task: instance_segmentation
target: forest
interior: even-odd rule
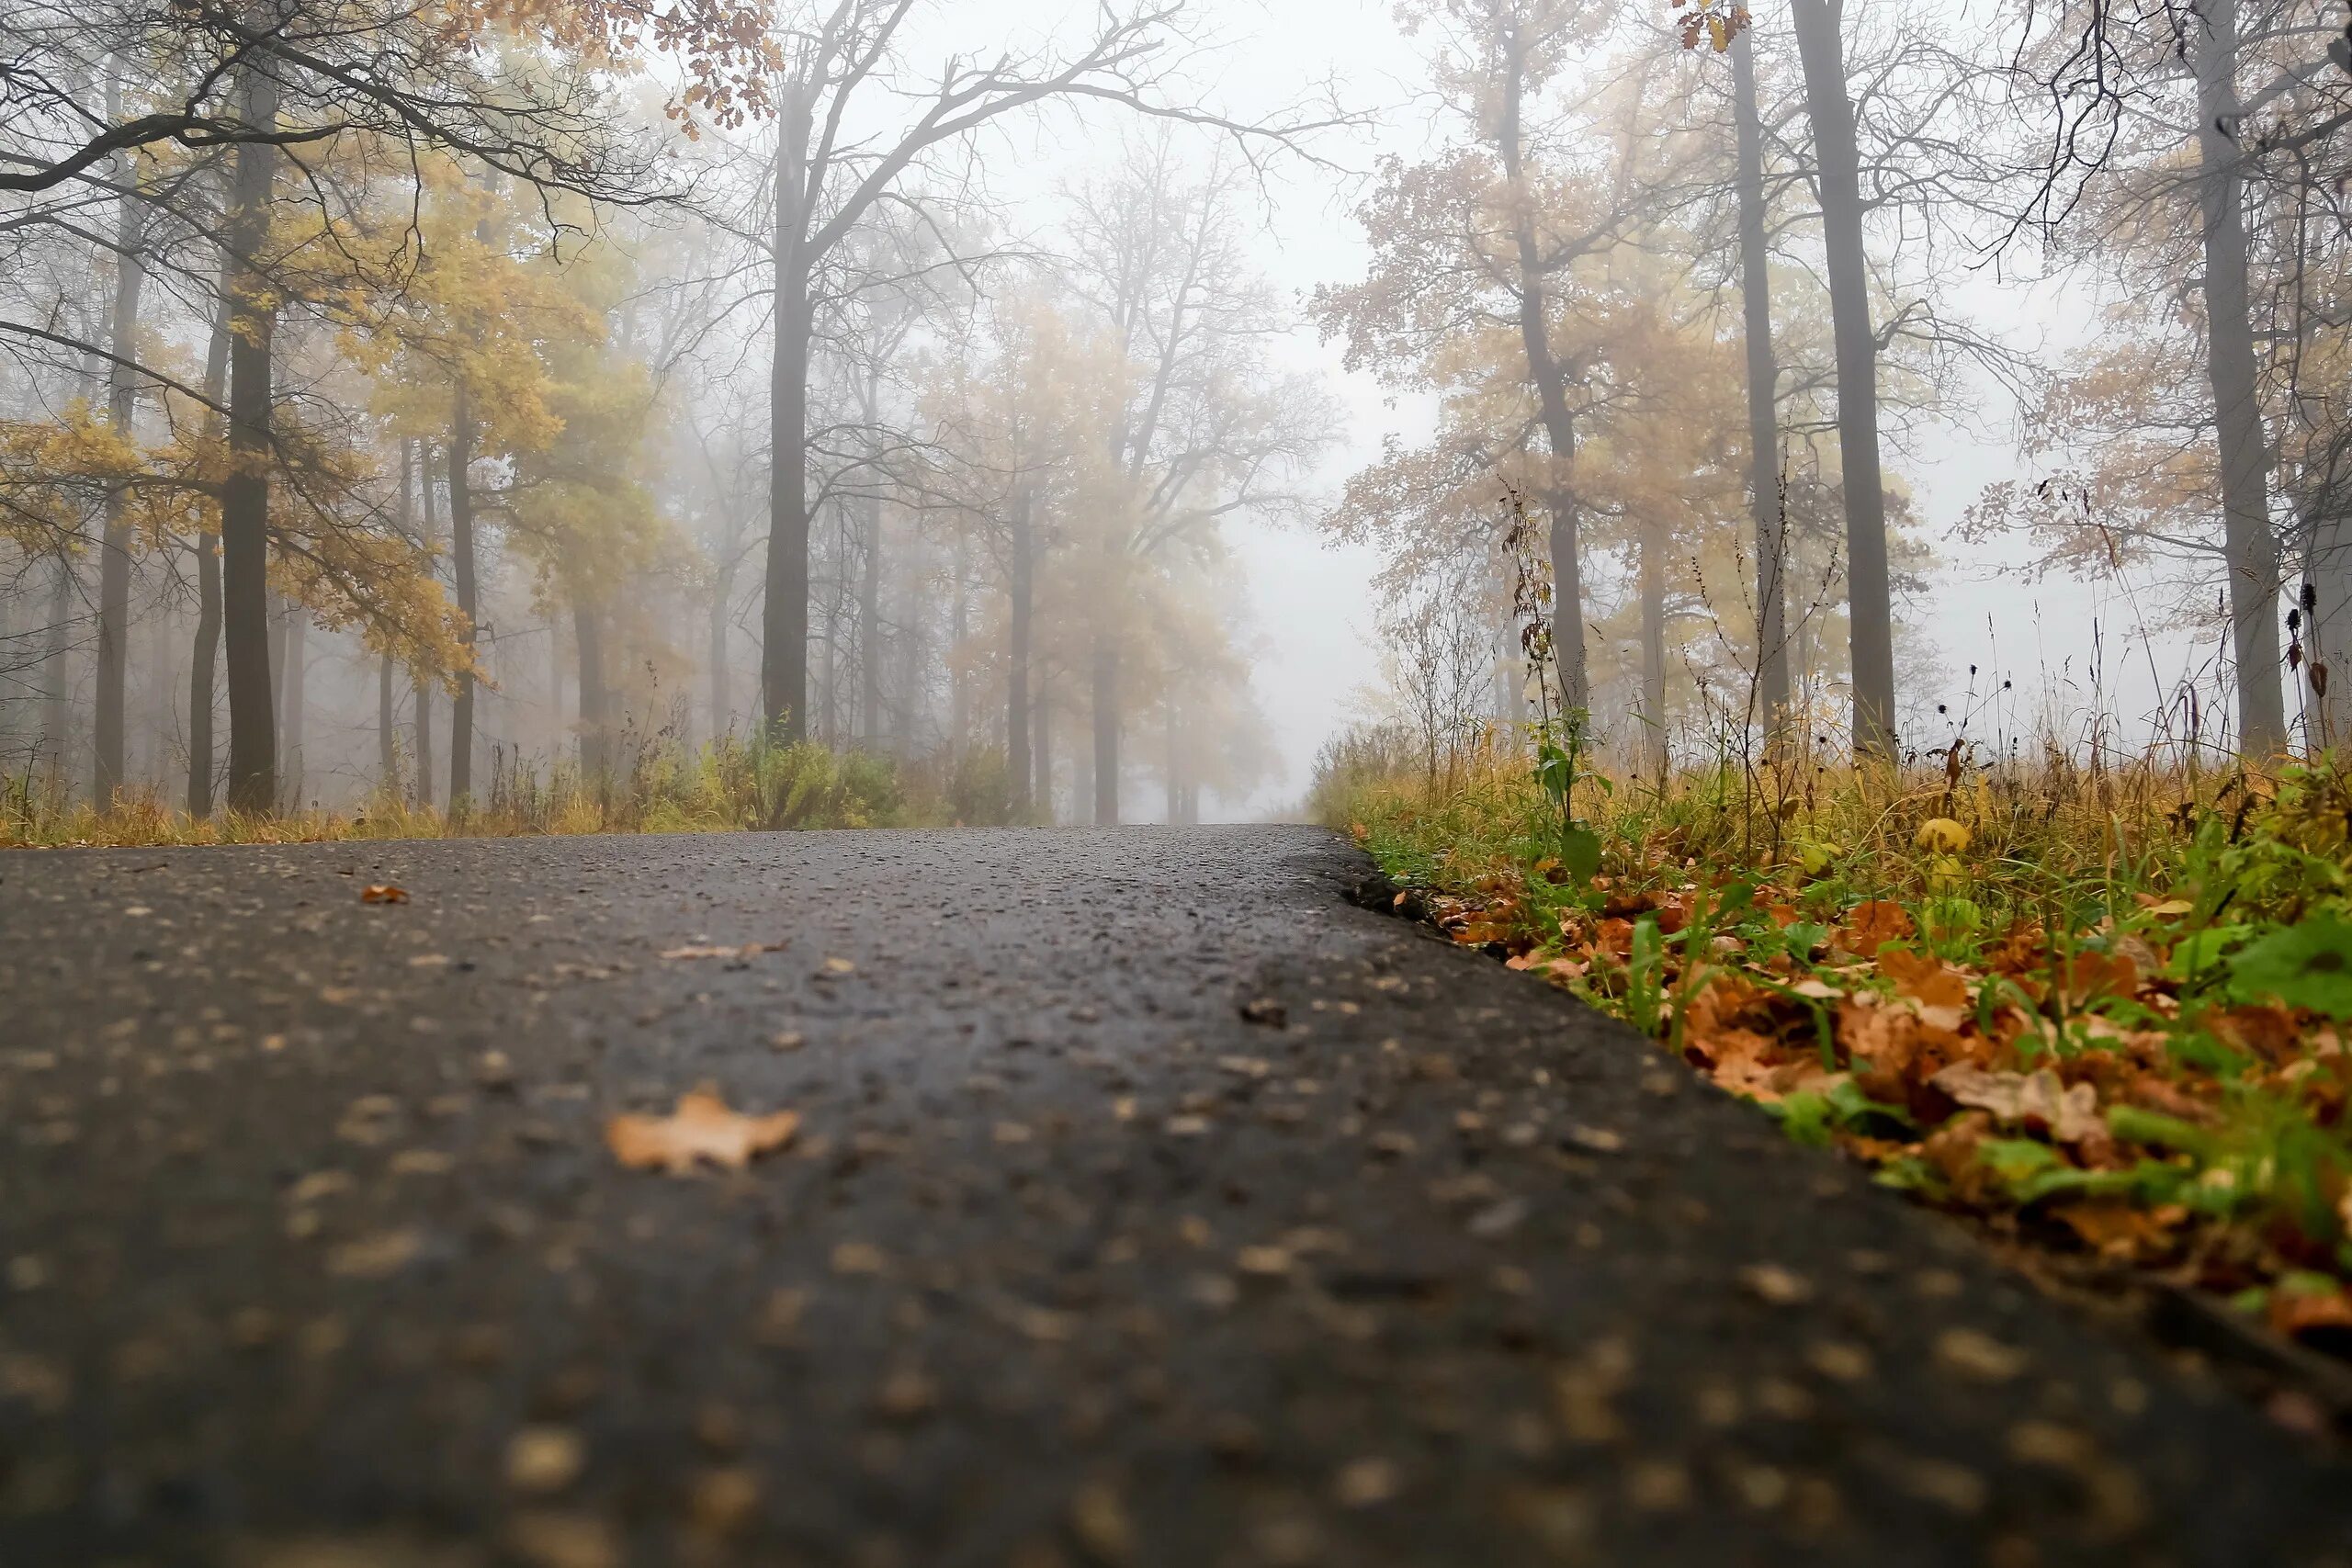
[[[1281,767],[1251,674],[1260,637],[1231,532],[1288,526],[1377,551],[1372,601],[1313,606],[1371,623],[1370,711],[1436,764],[1489,724],[1569,712],[1633,774],[1800,732],[1838,756],[2142,739],[2265,756],[2335,732],[2327,673],[2348,612],[2335,294],[2343,214],[2329,150],[2346,111],[2336,21],[2292,6],[2258,14],[1796,6],[1764,27],[1738,7],[1555,0],[1413,0],[1384,17],[1423,77],[1403,106],[1335,73],[1247,116],[1221,107],[1210,59],[1226,18],[1177,0],[1012,24],[996,8],[866,2],[779,11],[736,0],[289,5],[30,0],[6,22],[6,287],[0,310],[0,760],[20,824],[132,807],[195,820],[315,810],[532,816],[747,823],[910,807],[952,820],[1197,820],[1203,794],[1243,803]],[[1952,681],[1935,604],[1938,568],[1987,553],[2016,572],[2132,587],[2157,711],[2036,708],[2013,679]],[[1919,516],[1905,461],[2006,417],[2014,461],[1945,526]],[[1301,293],[1270,282],[1263,232],[1306,181],[1360,265]],[[1333,376],[1376,387],[1396,414],[1369,446]]]
[[[1104,15],[1090,36],[999,49],[983,19],[858,3],[788,19],[746,6],[40,4],[9,17],[0,448],[0,753],[20,816],[79,806],[257,817],[326,806],[494,815],[520,799],[680,792],[697,769],[824,778],[834,815],[897,798],[900,768],[959,820],[1094,819],[1196,818],[1204,790],[1245,795],[1268,762],[1248,682],[1249,639],[1220,531],[1304,516],[1304,476],[1332,436],[1330,400],[1268,352],[1289,321],[1245,252],[1251,163],[1311,133],[1311,116],[1229,124],[1161,91],[1182,7]],[[1089,103],[1119,116],[1019,207],[989,190],[997,121]]]

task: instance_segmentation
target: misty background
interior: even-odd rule
[[[1787,597],[1792,696],[1824,747],[1869,739],[1847,657],[1849,414],[1809,109],[1821,109],[1786,18],[1771,11],[1541,0],[1210,0],[1111,9],[994,5],[645,6],[54,6],[13,10],[0,247],[0,765],[20,795],[188,808],[438,807],[757,736],[884,758],[952,820],[1220,820],[1293,810],[1334,737],[1384,724],[1437,740],[1566,700],[1629,767],[1695,758],[1758,728],[1764,601]],[[1905,747],[2120,744],[2231,734],[2250,682],[2237,646],[2313,581],[2333,583],[2335,314],[2335,18],[2319,6],[2250,9],[2219,88],[2179,17],[1936,4],[1840,11],[1806,0],[1839,39],[1858,146],[1891,581],[1893,730]],[[2253,237],[2270,566],[2245,571],[2204,372],[2199,127],[2222,122]],[[1758,202],[1776,321],[1777,495],[1752,478],[1736,208]],[[1573,406],[1550,429],[1507,327],[1533,277]],[[1560,626],[1570,561],[1578,659],[1552,693],[1518,655],[1528,611]],[[1739,188],[1733,62],[1754,73],[1761,178]],[[1555,258],[1508,276],[1497,236],[1516,229]],[[2312,726],[2290,626],[2284,723]],[[2199,119],[2222,88],[2254,106]],[[1787,581],[1757,565],[1771,530]],[[1514,504],[1544,540],[1510,539]]]

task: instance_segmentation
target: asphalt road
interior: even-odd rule
[[[409,1568],[413,1565],[845,1564],[865,1568],[1295,1564],[2352,1564],[2352,1467],[2004,1275],[1964,1235],[1778,1132],[1560,995],[1342,898],[1366,863],[1325,832],[1273,828],[686,837],[7,854],[0,875],[0,1564]],[[797,1141],[736,1175],[624,1169],[604,1125],[707,1081],[740,1109],[802,1112]],[[363,904],[368,883],[404,886],[407,903]],[[733,958],[663,953],[782,942]]]

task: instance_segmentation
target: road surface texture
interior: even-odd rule
[[[2352,1564],[2352,1468],[2003,1275],[1951,1224],[1903,1205],[1558,994],[1344,899],[1368,863],[1318,829],[1272,828],[618,838],[10,854],[0,872],[0,1563],[359,1568],[841,1563],[855,1568],[1601,1564]],[[622,1168],[604,1127],[708,1081],[739,1109],[802,1112],[797,1141],[741,1171],[681,1177]]]

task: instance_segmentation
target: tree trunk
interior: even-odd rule
[[[1840,465],[1847,529],[1854,743],[1857,753],[1892,761],[1895,752],[1891,604],[1883,491],[1877,426],[1876,346],[1871,321],[1856,132],[1841,47],[1842,0],[1792,0],[1792,17],[1803,62],[1820,193],[1837,369]]]
[[[1120,650],[1113,634],[1106,628],[1097,629],[1092,650],[1091,692],[1094,762],[1093,820],[1097,826],[1111,826],[1119,823]]]
[[[1030,666],[1033,629],[1034,556],[1028,497],[1025,492],[1016,499],[1009,527],[1007,701],[1006,755],[1014,819],[1027,821],[1032,812],[1032,745],[1030,695]]]
[[[125,779],[127,656],[131,566],[127,487],[114,485],[107,493],[102,534],[94,736],[93,802],[100,811],[111,807]],[[144,272],[141,260],[140,224],[132,187],[136,182],[135,162],[125,152],[115,159],[115,176],[123,192],[118,197],[115,284],[111,311],[110,349],[114,358],[107,369],[108,423],[119,439],[132,440],[138,388],[134,367],[138,352],[136,336]],[[109,85],[109,96],[119,110],[119,85]]]
[[[268,513],[276,298],[260,262],[269,225],[277,151],[266,144],[245,143],[234,153],[233,198],[229,231],[233,319],[230,361],[230,469],[221,495],[222,610],[230,723],[229,805],[232,811],[253,815],[269,813],[277,799],[277,749],[269,664]],[[260,130],[277,126],[278,87],[262,70],[248,70],[243,81],[244,121]]]
[[[387,800],[395,798],[399,788],[396,731],[397,709],[394,659],[387,652],[379,657],[378,701],[379,776],[378,793]]]
[[[2335,480],[2327,484],[2315,502],[2317,513],[2310,527],[2306,566],[2307,613],[2305,677],[2313,690],[2310,709],[2315,722],[2306,742],[2313,750],[2335,746],[2352,735],[2352,506]]]
[[[399,788],[394,660],[389,651],[379,657],[378,728],[379,733],[379,793],[388,800],[393,797]],[[397,509],[398,529],[403,538],[414,538],[413,481],[413,441],[404,437],[399,443],[400,458]]]
[[[1667,667],[1665,542],[1657,537],[1655,528],[1645,528],[1640,540],[1638,566],[1642,642],[1642,751],[1645,773],[1662,788],[1666,783],[1668,754],[1666,706]]]
[[[1166,822],[1170,826],[1181,825],[1182,799],[1179,748],[1179,727],[1177,706],[1172,686],[1163,704],[1165,750],[1165,771]]]
[[[447,463],[454,585],[461,623],[460,640],[469,664],[458,672],[458,688],[451,716],[449,807],[453,814],[464,811],[469,803],[476,682],[471,663],[479,622],[472,505],[469,481],[475,434],[468,390],[461,379],[455,389]]]
[[[851,652],[847,640],[854,632],[854,610],[847,602],[847,575],[850,563],[848,518],[842,503],[836,502],[835,553],[836,579],[822,606],[822,626],[818,641],[822,650],[821,666],[817,678],[818,690],[811,703],[812,733],[828,747],[841,747],[848,740],[849,705],[844,690]]]
[[[880,604],[882,521],[880,496],[868,494],[858,501],[862,513],[863,555],[858,607],[859,738],[867,748],[878,750],[882,685],[882,650]]]
[[[431,809],[434,804],[435,760],[432,726],[434,683],[427,678],[420,676],[413,683],[415,775],[414,786],[415,803],[420,809]]]
[[[1563,713],[1577,714],[1589,707],[1589,686],[1582,604],[1578,521],[1569,476],[1577,447],[1573,414],[1567,403],[1566,379],[1550,345],[1542,259],[1534,234],[1533,195],[1524,180],[1521,111],[1527,70],[1515,36],[1507,49],[1504,66],[1503,111],[1498,132],[1498,149],[1509,184],[1507,197],[1517,274],[1518,320],[1522,350],[1538,403],[1552,460],[1544,480],[1542,499],[1549,517],[1547,547],[1554,576],[1553,638]]]
[[[268,646],[271,678],[271,697],[273,719],[279,739],[277,768],[282,779],[285,767],[285,685],[287,640],[290,620],[290,604],[274,591],[269,597],[270,637]]]
[[[2194,42],[2199,105],[2199,192],[2209,374],[2214,400],[2221,471],[2229,606],[2235,656],[2240,751],[2264,761],[2284,751],[2287,740],[2278,614],[2278,551],[2269,515],[2267,468],[2249,312],[2247,243],[2243,219],[2243,155],[2233,134],[2239,116],[2235,79],[2239,44],[2236,0],[2211,0],[2202,8],[2206,35]]]
[[[66,777],[72,743],[68,675],[69,633],[75,578],[72,557],[61,550],[55,564],[43,657],[41,662],[43,679],[40,715],[41,737],[49,753],[48,773],[62,786]]]
[[[729,659],[729,621],[736,567],[734,529],[730,526],[715,583],[708,620],[708,677],[711,738],[715,740],[729,734],[731,728]]]
[[[189,694],[187,807],[192,818],[209,818],[214,807],[216,665],[222,629],[222,596],[221,570],[217,535],[198,532],[194,541],[198,592],[198,609],[191,655]]]
[[[1053,684],[1051,678],[1041,671],[1037,679],[1033,717],[1034,733],[1032,786],[1036,820],[1050,827],[1057,821],[1055,792],[1052,743]]]
[[[809,220],[806,185],[811,108],[804,93],[788,91],[778,115],[779,145],[775,174],[775,340],[771,380],[771,511],[763,615],[762,694],[763,725],[786,740],[797,740],[806,735],[810,523],[808,501],[807,404],[812,318],[807,251]]]
[[[435,767],[432,726],[434,683],[427,673],[420,670],[413,683],[415,795],[417,807],[429,810],[434,804]],[[424,522],[422,544],[429,561],[437,555],[439,521],[430,442],[418,441],[419,493]]]
[[[960,520],[956,537],[953,562],[953,587],[948,659],[950,705],[948,748],[951,757],[960,757],[968,739],[971,721],[970,705],[965,661],[967,651],[970,582],[965,529]]]
[[[1789,717],[1792,698],[1786,634],[1785,578],[1786,516],[1780,485],[1776,363],[1773,344],[1761,130],[1752,55],[1752,23],[1736,33],[1731,47],[1737,148],[1737,226],[1743,301],[1749,426],[1750,496],[1756,544],[1757,681],[1751,721],[1760,722],[1767,751],[1773,750]]]
[[[298,601],[288,601],[283,620],[283,699],[280,719],[282,744],[281,784],[288,810],[300,810],[304,784],[304,722],[306,697],[308,615],[305,607]]]
[[[607,773],[613,762],[608,750],[608,715],[599,616],[594,608],[583,604],[574,604],[574,627],[578,659],[581,771],[584,778],[596,781]]]
[[[216,662],[222,626],[221,570],[217,533],[198,532],[194,541],[198,591],[198,613],[191,654],[187,805],[192,818],[209,818],[214,804]],[[217,407],[226,394],[231,350],[230,295],[222,289],[208,346],[204,388],[209,401]],[[222,417],[216,412],[206,415],[209,434],[218,437]]]

